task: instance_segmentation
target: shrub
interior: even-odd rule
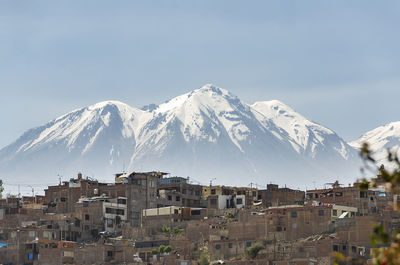
[[[247,255],[251,258],[253,259],[256,258],[260,250],[261,251],[263,248],[263,246],[259,244],[256,244],[252,246],[247,249]]]
[[[164,250],[166,254],[167,253],[170,253],[172,249],[170,245],[166,246]]]
[[[154,248],[154,249],[151,250],[151,254],[154,255],[158,254],[158,250]]]
[[[164,245],[160,245],[159,248],[159,253],[161,254],[165,253],[165,250],[166,246]]]
[[[207,252],[203,250],[200,255],[200,258],[198,260],[198,264],[201,265],[208,265],[210,264],[209,259]]]

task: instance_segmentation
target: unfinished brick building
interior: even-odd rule
[[[267,189],[258,191],[259,197],[262,201],[263,207],[270,207],[286,205],[303,205],[305,198],[305,191],[295,190],[286,187],[282,188],[275,184],[268,184]]]

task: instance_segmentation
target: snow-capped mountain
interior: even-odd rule
[[[358,139],[349,144],[358,150],[365,142],[369,144],[371,149],[374,153],[373,154],[374,159],[376,160],[378,165],[383,164],[387,166],[391,167],[387,160],[388,150],[395,151],[399,153],[398,151],[400,147],[400,121],[396,121],[376,128],[368,132],[363,135]]]
[[[338,179],[343,182],[353,181],[357,178],[356,151],[331,130],[310,121],[279,101],[266,101],[248,105],[226,90],[209,84],[193,91],[177,97],[157,106],[153,104],[138,110],[118,101],[107,101],[73,111],[42,126],[29,130],[13,143],[0,150],[0,173],[4,175],[26,177],[31,176],[41,176],[44,182],[59,175],[70,176],[80,170],[88,175],[111,180],[112,174],[124,170],[160,170],[183,176],[190,176],[206,184],[209,179],[216,177],[218,184],[233,185],[246,185],[251,182],[262,184],[274,182],[295,187],[304,187],[304,181],[322,183]]]

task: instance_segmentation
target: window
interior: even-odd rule
[[[180,196],[176,196],[176,201],[180,201]]]
[[[66,202],[67,199],[65,197],[61,197],[60,200],[62,202]]]
[[[247,241],[249,242],[246,242],[246,247],[250,247],[251,246],[251,242]]]
[[[123,209],[117,209],[116,212],[117,215],[124,215],[125,214]]]
[[[87,214],[85,214],[85,220],[89,220],[90,218],[91,217]]]
[[[126,199],[118,198],[117,201],[118,204],[126,204],[127,202],[127,200]]]
[[[186,189],[182,189],[182,194],[186,194]]]
[[[192,210],[191,213],[191,215],[200,215],[201,213],[201,211],[199,210]]]
[[[185,198],[182,198],[182,204],[185,204],[185,200],[186,202]],[[190,200],[188,200],[188,203],[190,203]]]
[[[366,198],[367,197],[367,193],[362,191],[360,193],[360,198]]]
[[[214,195],[216,194],[216,190],[215,189],[211,189],[211,194]]]
[[[149,181],[149,186],[152,188],[154,188],[154,181],[152,180]]]
[[[238,205],[242,205],[243,203],[243,199],[241,198],[237,198],[236,202]]]
[[[221,249],[221,245],[220,244],[216,244],[215,247],[216,251],[217,250]]]
[[[107,255],[108,257],[112,257],[113,255],[113,251],[107,251]]]
[[[346,251],[347,248],[346,245],[342,245],[342,250],[345,251]]]
[[[217,203],[217,199],[210,199],[210,204],[212,205],[216,205]]]
[[[111,208],[106,208],[106,213],[111,214],[113,213],[113,209]],[[87,218],[86,220],[88,220]]]
[[[253,191],[252,194],[253,197],[257,196],[256,191]]]
[[[353,253],[356,253],[357,251],[357,247],[356,246],[352,246],[351,248]]]
[[[292,211],[291,213],[291,217],[294,218],[298,217],[297,216],[297,211]]]
[[[232,248],[233,246],[232,242],[231,244],[230,242],[228,245],[229,248]]]
[[[333,245],[333,251],[338,252],[339,250],[339,246],[337,245]]]
[[[170,195],[168,195],[168,200],[172,201],[170,200],[172,200],[172,196]]]
[[[178,209],[174,209],[174,214],[179,214],[179,213]]]
[[[107,227],[112,228],[113,226],[113,220],[111,219],[107,219]]]
[[[337,216],[337,210],[333,210],[333,211],[332,215],[335,216]]]
[[[282,231],[282,227],[278,226],[277,229],[278,232]]]
[[[85,225],[84,228],[84,230],[87,230],[85,231],[89,230],[89,226],[87,225]]]
[[[324,216],[324,210],[319,210],[318,213],[319,216]]]
[[[297,223],[292,223],[292,229],[297,229]]]
[[[195,193],[196,196],[200,196],[200,191],[198,190],[196,190]]]

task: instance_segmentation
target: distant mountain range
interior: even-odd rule
[[[60,174],[65,180],[80,171],[89,176],[112,181],[114,173],[125,171],[147,171],[158,170],[184,177],[188,176],[202,183],[208,183],[210,179],[216,178],[215,184],[234,185],[247,185],[252,182],[263,185],[272,182],[297,188],[338,180],[342,183],[349,183],[360,177],[359,168],[361,164],[356,150],[331,130],[307,119],[283,103],[277,100],[257,102],[251,105],[245,103],[225,89],[209,84],[159,105],[151,104],[139,110],[119,101],[107,101],[72,111],[41,126],[28,130],[14,142],[0,150],[0,177],[6,180],[25,181],[43,183],[57,180]],[[368,133],[357,142],[350,143],[356,148],[359,141],[365,140],[374,141],[374,146],[380,149],[387,145],[399,145],[399,137],[389,136],[391,129],[399,134],[400,123],[384,129],[389,133],[376,134]]]

